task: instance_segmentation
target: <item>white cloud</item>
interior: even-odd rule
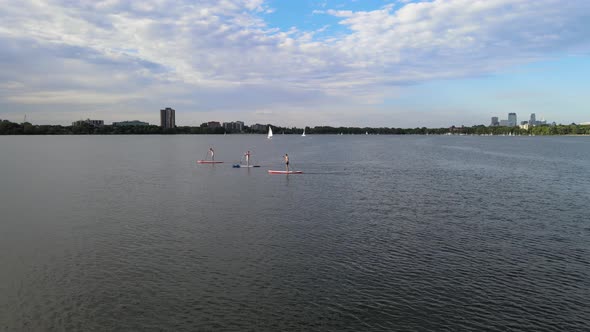
[[[331,10],[331,9],[324,12],[327,14],[338,17],[349,17],[353,16],[353,11],[349,10]]]
[[[69,105],[83,105],[88,104],[92,105],[101,104],[117,104],[138,97],[127,93],[123,94],[108,93],[88,92],[60,90],[61,91],[45,91],[17,94],[13,94],[4,98],[8,101],[25,104],[46,105],[54,104]]]
[[[5,82],[1,82],[0,85],[0,89],[20,89],[24,87],[24,84],[20,82],[14,81],[7,81]]]
[[[514,65],[574,51],[589,44],[586,19],[590,13],[590,2],[581,0],[565,2],[553,0],[446,0],[390,5],[371,11],[355,11],[327,8],[313,13],[338,17],[348,33],[320,39],[302,27],[286,31],[267,26],[263,16],[273,11],[264,0],[223,0],[185,1],[157,0],[133,2],[115,0],[93,1],[24,0],[18,1],[0,1],[0,47],[9,51],[10,60],[0,65],[0,88],[14,88],[13,81],[26,91],[19,95],[0,94],[2,101],[12,103],[70,103],[75,106],[85,102],[114,104],[144,96],[151,101],[182,100],[185,104],[194,99],[193,109],[208,111],[237,107],[252,112],[288,104],[295,110],[301,105],[314,105],[319,109],[326,109],[325,104],[352,109],[377,104],[400,86],[438,79],[467,77],[481,75]],[[192,91],[208,91],[209,96]],[[253,100],[248,95],[254,95],[261,100]]]

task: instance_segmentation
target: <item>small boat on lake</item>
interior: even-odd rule
[[[272,139],[273,135],[272,129],[269,125],[269,130],[267,135],[267,139]]]

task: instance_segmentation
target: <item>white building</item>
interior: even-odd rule
[[[80,126],[84,124],[87,124],[94,127],[100,127],[104,125],[104,120],[97,120],[85,119],[87,120],[82,120],[76,121],[72,123],[72,126]]]

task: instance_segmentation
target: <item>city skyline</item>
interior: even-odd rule
[[[508,114],[508,120],[495,116],[491,116],[491,122],[487,125],[483,122],[472,126],[498,126],[513,127],[527,123],[533,125],[541,125],[552,124],[569,125],[566,123],[548,122],[543,115],[540,120],[536,120],[536,113],[530,113],[528,120],[518,121],[517,117],[517,113],[512,112]],[[212,128],[221,127],[227,129],[240,129],[246,126],[256,126],[260,125],[264,126],[273,125],[277,125],[263,120],[249,125],[243,121],[237,120],[221,121],[211,120],[207,120],[198,125],[200,126],[205,125]],[[177,126],[175,116],[176,110],[167,106],[166,108],[159,110],[160,114],[160,119],[159,126],[163,128],[172,128]],[[130,125],[134,126],[143,125],[150,125],[150,123],[134,119],[135,120],[112,121],[111,125],[115,126]],[[103,123],[99,125],[105,125],[105,119],[97,120],[92,120],[88,118],[75,121],[71,125],[77,125],[83,123],[88,123],[94,125],[99,121]],[[35,123],[28,120],[25,113],[23,123],[26,122],[36,125],[46,125],[43,123]],[[464,124],[448,124],[450,125],[430,128],[444,128],[458,125],[465,126]],[[373,128],[386,127],[394,128],[396,126],[387,126],[382,124]],[[575,124],[589,125],[590,122],[586,122],[570,123]],[[282,125],[287,128],[298,126]],[[305,125],[301,128],[308,127],[315,127],[313,126]],[[316,126],[330,126],[324,124]],[[347,127],[356,127],[353,125]],[[423,126],[414,126],[417,127],[425,127]]]
[[[249,125],[242,121],[221,121],[209,120],[201,124],[209,127],[210,128],[222,128],[241,131],[244,126],[267,126],[272,124],[267,122],[266,124],[256,123]],[[176,127],[175,118],[175,109],[167,107],[160,110],[160,127],[165,128],[171,128]],[[503,126],[514,127],[518,125],[517,114],[512,112],[508,114],[508,120],[504,119],[500,120],[498,116],[492,116],[490,126]],[[542,116],[540,121],[536,121],[536,113],[531,113],[528,120],[519,121],[521,125],[525,123],[529,124],[533,126],[538,125],[546,125],[547,121]],[[112,125],[124,125],[128,123],[131,125],[149,125],[149,123],[136,120],[126,120],[119,122],[113,122]],[[87,122],[88,123],[92,123],[95,121],[101,121],[104,125],[104,120],[79,120],[71,124]],[[587,125],[590,122],[581,122],[581,124]],[[25,114],[25,123],[27,118]]]
[[[196,4],[189,1],[147,1],[142,4],[115,0],[73,3],[63,0],[35,1],[5,2],[0,8],[0,48],[4,57],[0,67],[0,118],[21,122],[25,113],[31,122],[66,125],[77,119],[108,119],[115,122],[137,119],[151,123],[160,123],[155,105],[169,105],[179,112],[177,126],[192,126],[209,121],[233,122],[236,118],[249,123],[271,123],[284,126],[438,127],[487,124],[491,116],[510,113],[525,114],[535,113],[558,123],[587,122],[590,99],[585,90],[590,72],[590,37],[585,33],[590,3],[583,1],[559,2],[554,0],[528,1],[489,0],[484,3],[462,0],[413,1],[333,1],[287,2],[256,0],[201,1]]]

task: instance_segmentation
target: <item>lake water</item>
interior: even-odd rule
[[[300,136],[278,135],[270,142],[261,135],[230,135],[226,136],[96,136],[0,137],[0,331],[188,331],[205,330],[228,331],[467,331],[586,331],[590,330],[590,137]],[[267,175],[267,169],[283,169],[282,157],[288,152],[292,169],[305,171],[302,175]],[[230,166],[248,149],[261,168],[235,169]],[[210,145],[216,149],[216,159],[229,162],[217,165],[196,165],[195,160],[204,158]]]

